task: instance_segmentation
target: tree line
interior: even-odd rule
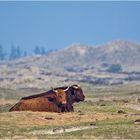
[[[27,51],[22,51],[20,47],[21,46],[16,46],[12,45],[9,53],[5,52],[5,51],[2,45],[0,45],[0,60],[11,60],[19,58],[28,56],[29,55]],[[43,47],[37,46],[35,46],[33,50],[33,54],[36,55],[46,55],[51,52],[52,52],[52,50],[46,51],[47,50]]]

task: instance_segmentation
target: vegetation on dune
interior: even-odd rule
[[[110,66],[109,67],[107,70],[109,72],[117,73],[122,71],[122,68],[120,64],[113,64]]]

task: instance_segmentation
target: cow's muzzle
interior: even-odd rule
[[[63,105],[67,104],[67,102],[65,101],[63,101],[62,104]]]
[[[76,97],[76,102],[84,101],[85,97],[82,98],[78,97],[77,99]]]

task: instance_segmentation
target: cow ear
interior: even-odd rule
[[[56,99],[54,97],[48,97],[48,101],[52,102]]]

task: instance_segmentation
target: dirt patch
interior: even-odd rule
[[[140,104],[134,104],[136,105],[132,104],[129,104],[125,105],[125,107],[130,108],[135,110],[140,111]]]
[[[29,133],[32,133],[34,135],[40,135],[40,134],[44,135],[51,134],[49,135],[58,134],[65,133],[77,131],[82,130],[90,129],[97,128],[96,126],[81,126],[77,127],[69,127],[71,128],[60,127],[48,130],[36,130],[32,132]]]

